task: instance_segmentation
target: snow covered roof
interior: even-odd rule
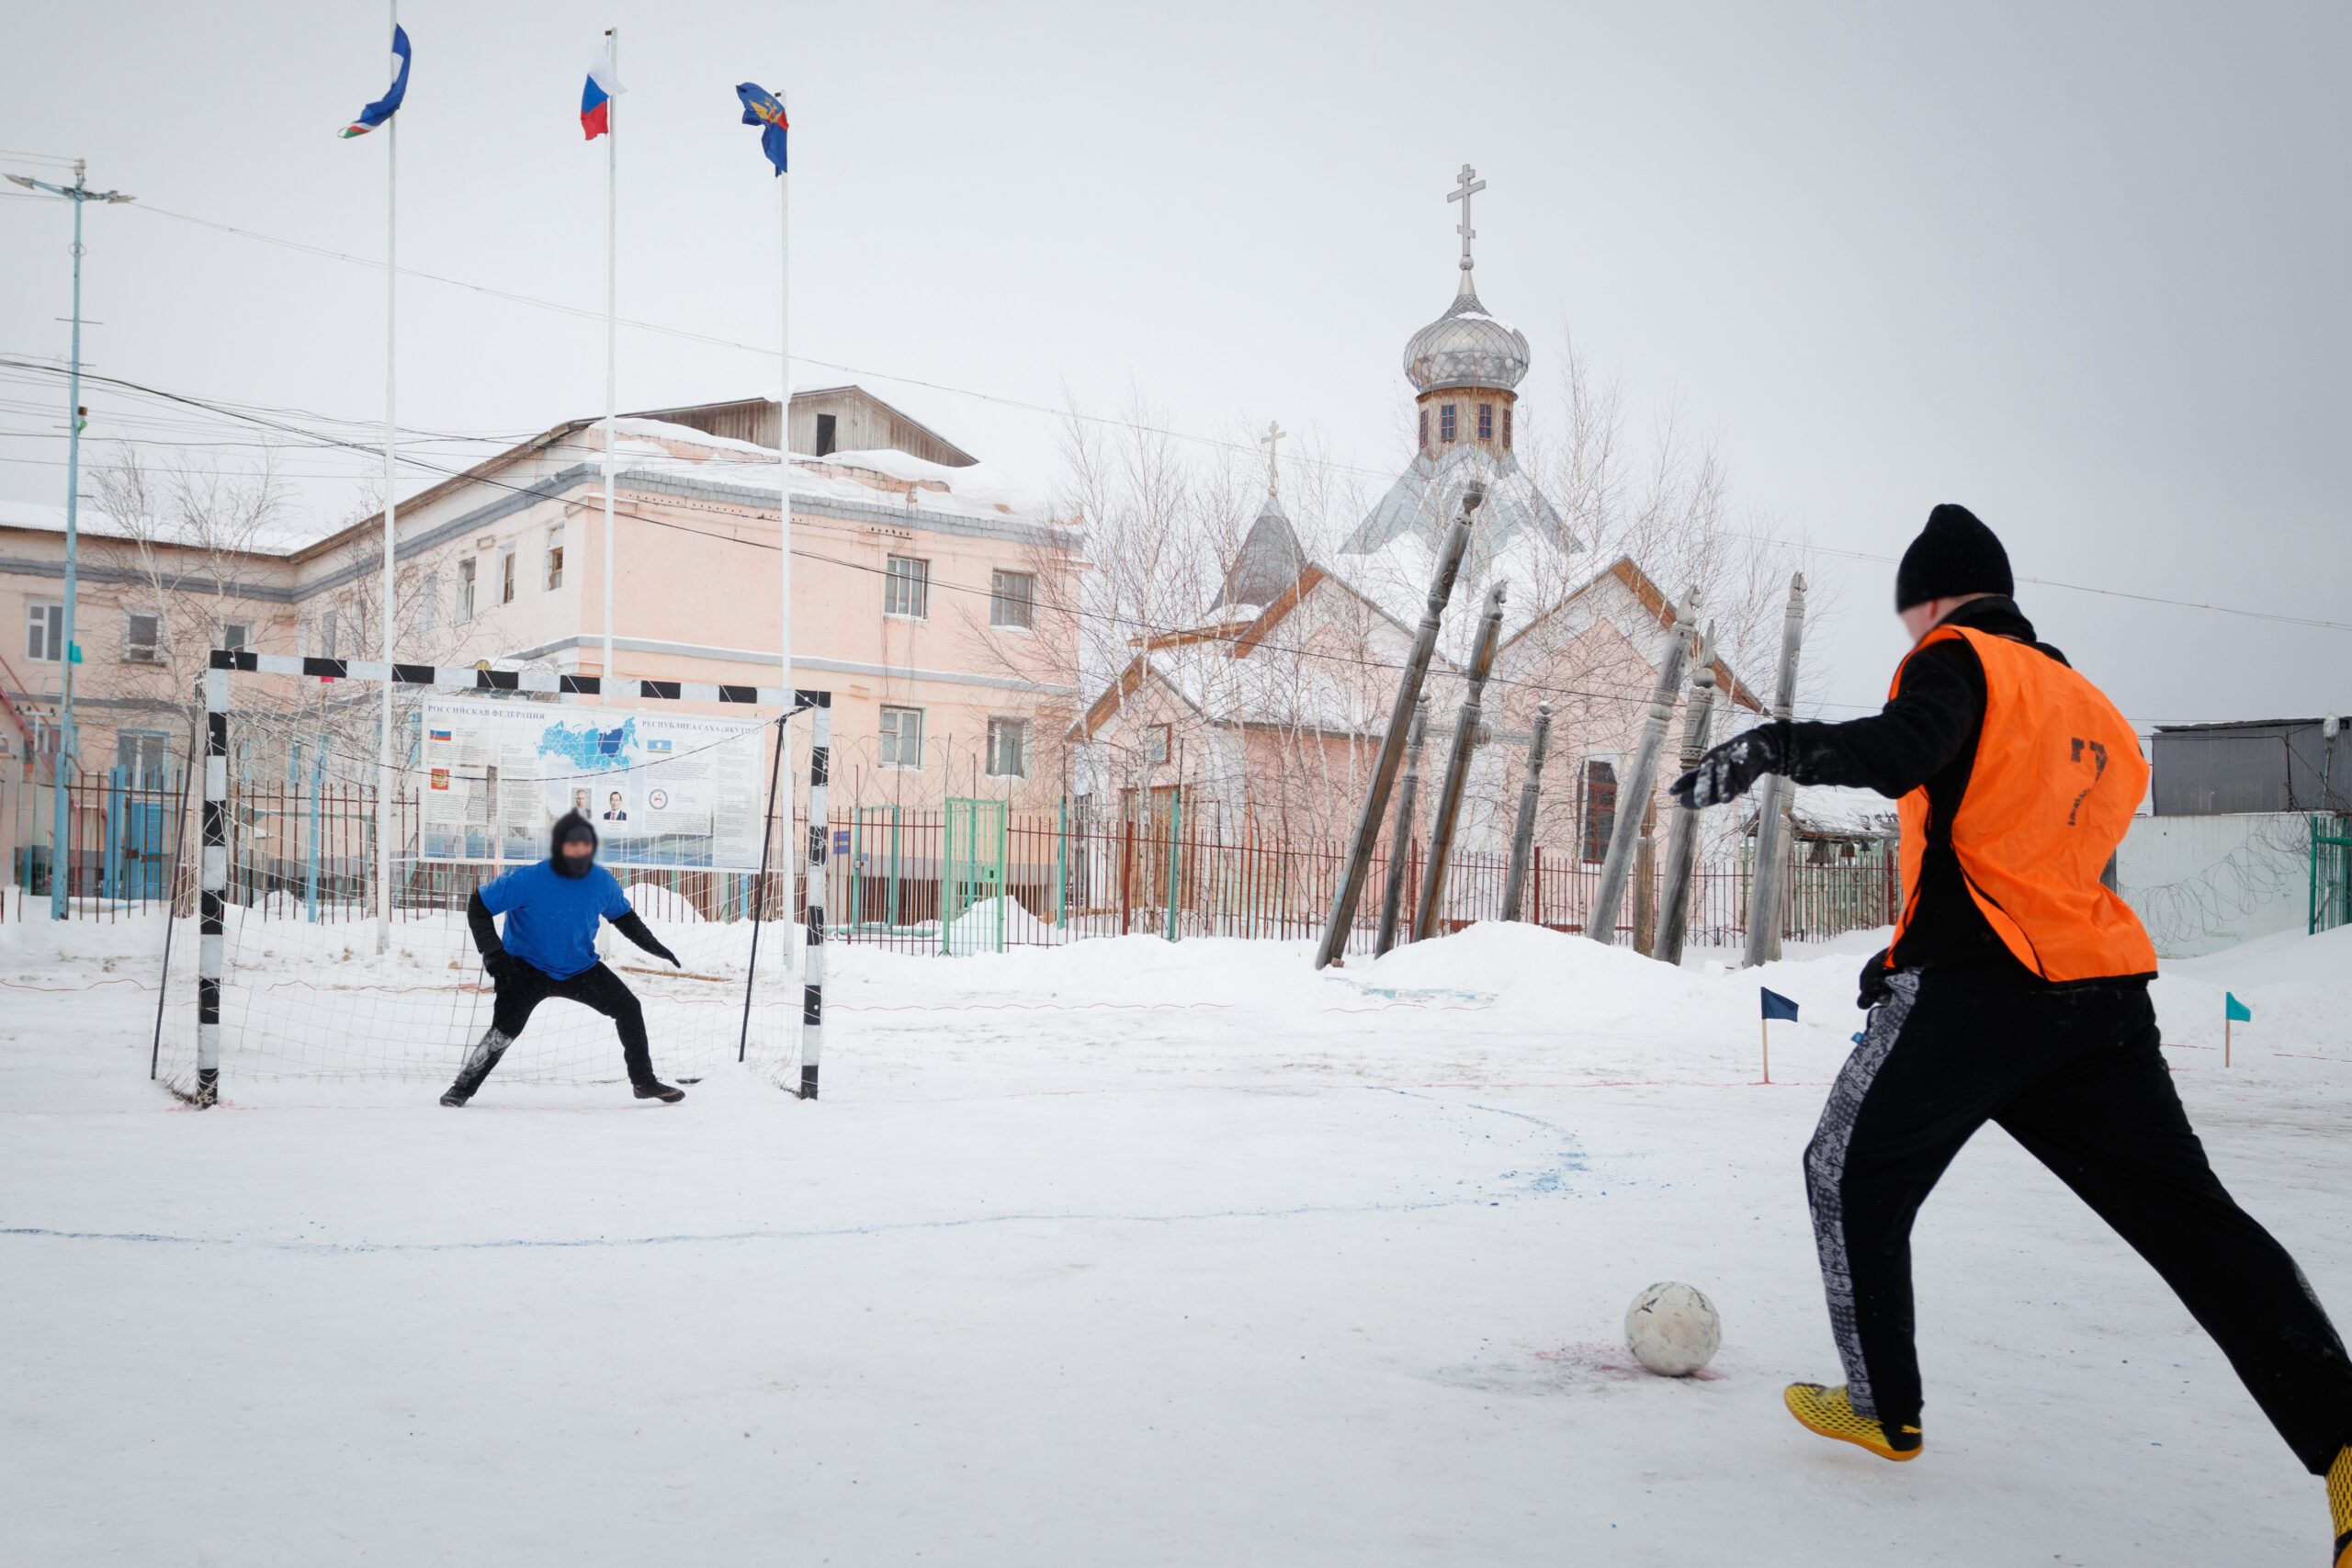
[[[1892,835],[1898,828],[1897,802],[1869,789],[1850,786],[1799,785],[1795,786],[1791,815],[1799,834],[1832,838],[1872,838]],[[1753,792],[1741,802],[1742,828],[1753,828],[1759,796]]]
[[[292,554],[337,531],[340,525],[322,525],[314,522],[266,522],[215,537],[175,521],[160,520],[150,529],[136,529],[101,510],[86,497],[77,505],[76,532],[91,537],[128,540],[148,537],[154,543],[194,549],[227,549],[236,553],[270,556]],[[64,503],[0,501],[0,526],[63,535],[68,525]]]
[[[1486,498],[1474,516],[1471,549],[1464,570],[1475,579],[1485,576],[1484,564],[1521,536],[1531,535],[1565,555],[1579,548],[1565,522],[1511,454],[1492,456],[1466,443],[1433,457],[1419,452],[1340,547],[1340,555],[1373,555],[1401,537],[1417,537],[1433,551],[1458,512],[1464,493],[1474,479],[1485,487]]]
[[[1221,609],[1261,608],[1273,603],[1297,581],[1308,564],[1305,552],[1275,494],[1270,493],[1227,571],[1220,593],[1208,608],[1212,614]]]

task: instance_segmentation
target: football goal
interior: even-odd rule
[[[217,650],[203,679],[202,803],[193,891],[170,921],[152,1072],[190,1105],[211,1106],[239,1079],[330,1078],[447,1082],[490,1024],[494,994],[467,928],[470,895],[498,875],[547,858],[553,822],[575,809],[599,829],[599,862],[616,877],[635,911],[681,961],[675,969],[603,927],[597,951],[642,1002],[657,1072],[691,1082],[727,1059],[749,1063],[778,1087],[814,1099],[821,1050],[827,834],[795,832],[794,775],[806,769],[808,821],[826,820],[830,693],[266,655]],[[626,1082],[612,1021],[571,1001],[541,1004],[501,1065],[492,1084]],[[392,767],[378,766],[384,682],[394,687]]]

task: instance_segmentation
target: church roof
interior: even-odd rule
[[[1492,316],[1478,299],[1467,270],[1464,270],[1455,299],[1444,313],[1408,338],[1403,355],[1404,373],[1419,394],[1443,389],[1478,387],[1513,389],[1531,368],[1531,352],[1527,338],[1514,328]]]
[[[1208,608],[1212,612],[1242,604],[1262,608],[1275,603],[1299,578],[1308,564],[1306,553],[1283,509],[1277,495],[1270,492],[1229,567],[1219,595]]]
[[[1486,498],[1475,516],[1471,551],[1464,570],[1473,581],[1484,575],[1484,564],[1524,537],[1571,555],[1579,548],[1566,523],[1512,455],[1490,456],[1470,444],[1461,444],[1434,457],[1419,453],[1339,549],[1340,555],[1373,555],[1401,537],[1415,536],[1434,550],[1459,508],[1463,493],[1474,479],[1486,488]]]

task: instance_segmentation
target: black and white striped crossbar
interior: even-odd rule
[[[211,670],[368,682],[460,691],[511,692],[809,708],[830,706],[830,692],[691,682],[672,682],[481,669],[257,653],[247,649],[212,650]]]

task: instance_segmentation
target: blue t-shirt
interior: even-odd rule
[[[593,865],[584,877],[565,877],[544,861],[503,874],[479,890],[490,913],[507,916],[501,939],[507,951],[560,981],[580,974],[598,964],[594,944],[601,919],[619,919],[631,911],[616,878],[601,865]]]

